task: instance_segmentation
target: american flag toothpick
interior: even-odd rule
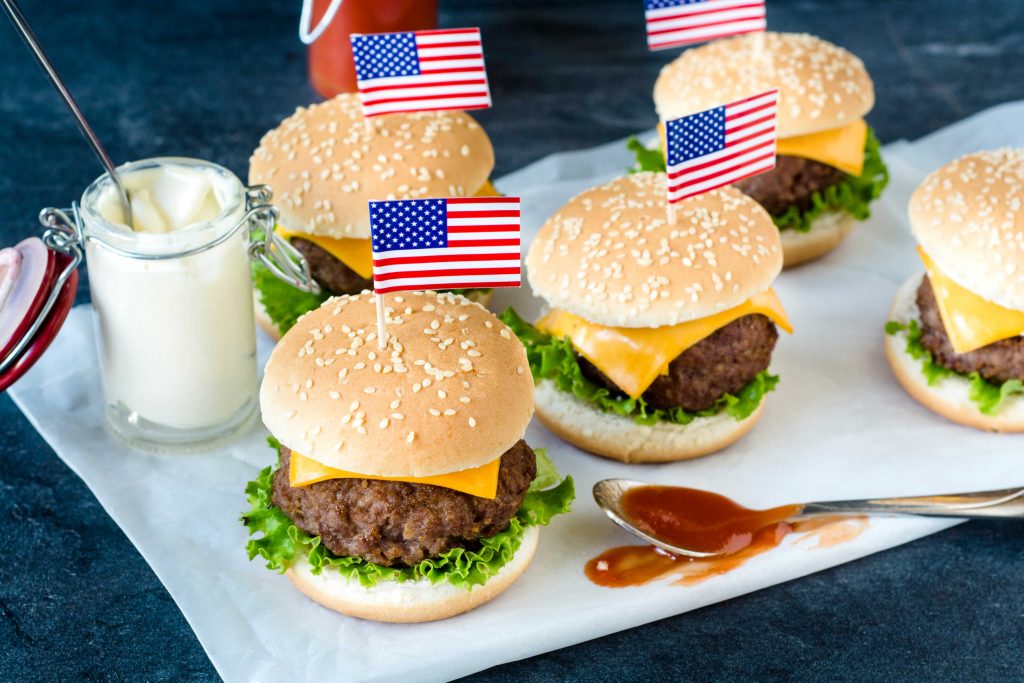
[[[776,121],[778,89],[767,92],[698,113],[666,121],[667,186],[669,209],[669,220],[673,220],[672,204],[774,168],[777,148]]]
[[[350,37],[357,75],[358,88],[365,118],[401,112],[443,110],[471,110],[491,107],[491,100],[479,28],[465,28],[396,33],[355,34]]]
[[[651,51],[694,44],[739,34],[764,31],[766,27],[766,15],[765,0],[645,0],[645,16],[648,45]]]
[[[370,215],[373,257],[373,282],[378,301],[378,326],[383,329],[382,294],[393,291],[514,287],[521,286],[520,201],[519,197],[466,197],[454,198],[370,201]]]

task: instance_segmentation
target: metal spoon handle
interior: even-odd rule
[[[936,517],[967,518],[1024,518],[1024,488],[1013,488],[1001,490],[929,496],[822,502],[806,504],[798,517],[826,514],[910,515]]]
[[[118,191],[127,225],[133,226],[130,202],[125,188],[111,159],[88,123],[68,89],[53,66],[15,0],[0,0],[0,3],[4,8],[24,41],[56,90],[72,113],[79,128],[115,184]]]

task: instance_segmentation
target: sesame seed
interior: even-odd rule
[[[475,428],[476,424],[477,424],[475,418],[473,417],[469,417],[468,422],[468,423],[471,428]]]

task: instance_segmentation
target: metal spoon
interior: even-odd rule
[[[805,503],[789,521],[822,515],[908,515],[932,517],[965,518],[1015,518],[1024,520],[1024,488],[1019,487],[1001,490],[928,496]],[[630,533],[672,554],[698,558],[712,557],[721,554],[696,551],[671,544],[645,533],[631,523],[621,505],[622,497],[629,489],[650,485],[643,482],[621,479],[608,479],[597,482],[593,489],[593,495],[599,507],[617,524]]]
[[[132,213],[128,193],[112,161],[84,116],[63,81],[50,61],[15,0],[0,0],[0,4],[4,8],[29,49],[73,115],[79,128],[116,186],[121,203],[126,225],[133,227]]]

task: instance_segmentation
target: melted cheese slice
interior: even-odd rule
[[[743,316],[754,314],[766,315],[787,332],[792,333],[792,326],[775,292],[771,288],[736,307],[707,317],[673,326],[653,328],[626,328],[605,326],[589,322],[578,316],[558,309],[553,310],[536,323],[538,328],[556,337],[568,337],[577,350],[631,397],[639,397],[659,375],[666,373],[670,362],[687,349],[709,336],[717,330]]]
[[[391,477],[367,475],[329,467],[293,451],[291,455],[289,477],[291,486],[300,487],[331,479],[368,479],[386,481],[398,481],[417,484],[427,484],[452,489],[482,498],[492,499],[496,497],[500,462],[500,458],[480,467],[447,474],[424,477]]]
[[[777,143],[777,154],[782,155],[811,159],[832,166],[854,176],[860,176],[863,170],[864,152],[867,135],[867,125],[862,118],[845,126],[812,134],[781,139]]]
[[[936,299],[939,312],[948,337],[955,352],[959,354],[970,352],[998,341],[1024,334],[1024,312],[1006,308],[991,302],[960,286],[940,271],[928,255],[919,246],[918,251],[925,265]]]
[[[297,237],[313,243],[346,265],[361,277],[369,279],[372,275],[372,244],[370,239],[362,238],[334,238],[307,234],[300,232],[290,231],[278,225],[275,230],[284,240],[290,240]],[[484,197],[497,196],[502,196],[490,181],[486,182],[474,196]]]
[[[309,241],[331,254],[335,258],[342,262],[361,277],[369,279],[372,275],[372,244],[370,239],[362,238],[334,238],[289,231],[278,225],[275,230],[283,239],[290,240],[296,237]]]
[[[489,179],[474,195],[478,197],[496,197],[503,196],[494,186]]]

